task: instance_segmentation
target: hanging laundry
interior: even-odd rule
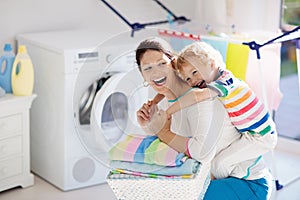
[[[248,67],[247,65],[246,81],[248,84],[254,91],[261,100],[266,103],[269,109],[270,113],[277,110],[279,105],[282,98],[282,94],[280,90],[279,84],[280,78],[280,65],[281,59],[280,55],[281,43],[275,43],[277,44],[268,45],[260,48],[260,54],[261,58],[259,61],[255,51],[250,51],[249,56]],[[263,99],[265,95],[266,99]],[[261,69],[258,68],[261,67]]]
[[[165,29],[166,30],[158,30],[158,34],[170,37],[170,41],[169,42],[175,52],[179,52],[181,50],[186,46],[193,43],[193,42],[201,40],[199,35],[191,34],[191,32],[185,27],[183,27],[179,24],[174,22],[174,17],[170,12],[169,14],[167,17],[167,18],[169,25],[169,30]]]
[[[196,35],[191,34],[187,34],[191,32],[186,28],[183,28],[178,25],[178,24],[173,22],[169,22],[170,30],[161,31],[157,32],[160,34],[158,35],[162,35],[170,37],[170,41],[169,42],[175,52],[179,52],[181,50],[186,46],[200,40],[200,36],[196,37],[195,37]]]
[[[222,56],[224,62],[226,61],[226,57],[227,51],[228,41],[225,39],[221,39],[223,40],[216,38],[201,38],[202,41],[207,43],[209,44],[220,52]]]
[[[170,43],[172,47],[175,52],[180,52],[184,47],[193,43],[197,41],[197,40],[190,39],[180,38],[173,37],[171,38],[169,43]]]
[[[244,81],[246,80],[246,74],[248,62],[249,52],[250,51],[248,46],[242,45],[243,44],[228,43],[226,58],[226,68],[231,71],[234,75]]]

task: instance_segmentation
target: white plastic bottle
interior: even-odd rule
[[[18,52],[15,58],[12,71],[12,90],[14,95],[20,96],[24,96],[31,95],[33,91],[34,81],[34,71],[33,67],[32,62],[27,52],[26,46],[22,45],[20,45],[18,49]]]

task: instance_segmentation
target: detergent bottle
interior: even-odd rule
[[[15,55],[10,44],[5,44],[4,48],[4,52],[2,56],[0,58],[0,87],[2,87],[5,91],[7,93],[12,93],[11,74],[14,61],[15,57]]]
[[[27,52],[26,46],[22,45],[20,45],[18,49],[18,52],[15,58],[15,59],[12,70],[12,90],[14,95],[20,96],[24,96],[31,95],[33,91],[34,81],[34,72],[32,62]]]

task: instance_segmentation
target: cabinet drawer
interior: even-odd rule
[[[22,157],[15,157],[17,158],[5,160],[0,162],[0,179],[8,178],[9,177],[23,173],[22,172]]]
[[[16,136],[18,137],[14,137],[6,139],[0,140],[0,159],[2,159],[9,156],[19,154],[21,155],[22,151],[22,137],[20,136]]]
[[[22,115],[20,114],[15,114],[17,115],[12,115],[4,117],[0,117],[0,139],[11,135],[16,134],[16,132],[20,132],[22,129]]]

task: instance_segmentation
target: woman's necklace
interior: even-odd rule
[[[189,92],[194,89],[198,89],[196,88],[192,87],[190,88],[185,92],[181,95],[174,99],[170,100],[168,100],[169,103],[173,103],[177,101],[184,96]]]

